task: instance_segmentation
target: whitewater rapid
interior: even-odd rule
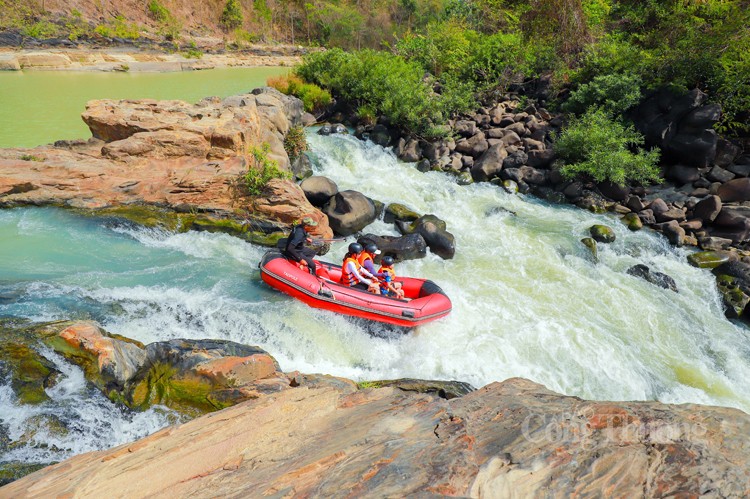
[[[454,309],[448,317],[403,335],[371,328],[332,313],[313,309],[271,289],[261,282],[257,267],[265,249],[227,235],[196,232],[176,234],[108,220],[84,218],[58,209],[30,208],[0,211],[0,315],[43,321],[80,318],[97,320],[108,330],[146,343],[175,338],[217,338],[261,346],[277,358],[283,370],[330,374],[361,380],[407,377],[467,381],[476,387],[515,376],[528,378],[558,392],[597,400],[657,400],[676,403],[690,402],[731,406],[750,412],[750,338],[747,327],[727,320],[711,273],[686,264],[687,249],[672,248],[662,236],[646,230],[632,233],[612,215],[596,215],[573,207],[550,204],[531,197],[509,194],[489,183],[459,186],[451,176],[436,172],[423,173],[397,160],[391,151],[346,135],[323,137],[309,133],[315,173],[333,179],[341,190],[354,189],[385,203],[401,202],[418,212],[438,215],[456,237],[456,257],[447,261],[429,253],[426,258],[397,264],[398,274],[425,277],[437,282],[451,298]],[[79,376],[76,389],[65,389],[69,421],[91,418],[73,441],[57,443],[55,459],[137,438],[167,424],[173,415],[162,409],[140,414],[125,412],[88,390]],[[0,386],[0,420],[15,436],[36,410],[16,405],[8,386]],[[610,225],[618,236],[614,244],[600,245],[598,262],[580,242],[594,223]],[[662,289],[625,272],[639,262],[675,278],[679,293]],[[378,220],[364,231],[382,235],[397,235],[392,225]],[[325,259],[338,262],[352,237],[335,245]],[[44,411],[56,411],[55,400]]]

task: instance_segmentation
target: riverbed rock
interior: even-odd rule
[[[400,261],[423,258],[427,255],[427,245],[422,235],[418,233],[414,233],[401,236],[382,236],[369,233],[358,239],[361,241],[375,243],[381,251],[381,257],[386,255],[394,257],[395,261]]]
[[[471,167],[471,175],[475,181],[486,181],[498,176],[503,167],[503,163],[508,155],[506,150],[502,144],[495,144],[486,151],[475,161]]]
[[[404,205],[399,203],[391,203],[385,208],[383,221],[387,223],[392,223],[396,221],[412,222],[418,219],[420,215],[416,212]]]
[[[676,292],[678,292],[676,284],[673,278],[666,274],[659,272],[652,272],[647,265],[638,264],[631,267],[627,270],[627,273],[634,276],[639,277],[657,286]]]
[[[511,491],[521,497],[542,496],[552,491],[561,496],[616,496],[621,497],[697,495],[710,491],[721,497],[742,497],[750,494],[747,466],[750,450],[745,438],[750,430],[750,417],[736,409],[693,405],[669,405],[656,402],[600,402],[559,395],[531,381],[515,378],[448,400],[430,394],[407,392],[391,387],[344,393],[332,387],[287,390],[238,405],[156,433],[137,442],[109,450],[79,455],[6,486],[2,492],[9,497],[86,495],[102,497],[117,489],[133,496],[240,495],[287,495],[333,497],[345,490],[362,497],[421,496],[504,497]],[[159,480],[152,479],[157,468]]]
[[[329,219],[330,226],[336,234],[347,236],[359,231],[374,221],[376,217],[375,206],[373,202],[361,193],[353,190],[347,190],[339,192],[330,199],[324,210]]]
[[[316,207],[322,207],[334,196],[338,193],[338,185],[332,180],[323,176],[311,176],[301,182],[300,186],[309,202]]]
[[[432,214],[428,214],[422,216],[410,224],[401,222],[397,222],[397,227],[402,234],[406,234],[419,233],[424,239],[427,245],[431,251],[444,259],[451,259],[455,254],[455,238],[451,233],[447,231],[445,222]]]
[[[726,251],[704,251],[700,252],[692,253],[686,258],[692,266],[700,268],[709,268],[711,269],[719,266],[733,259],[733,253]]]
[[[640,218],[636,213],[631,212],[624,215],[621,220],[625,223],[629,230],[633,231],[637,231],[643,228],[643,224]]]
[[[738,178],[729,181],[720,186],[716,194],[720,198],[723,203],[750,201],[750,178]]]
[[[310,203],[301,187],[293,182],[285,179],[271,179],[266,185],[260,195],[252,201],[252,209],[254,213],[271,220],[275,220],[288,225],[295,223],[305,216],[311,216],[318,224],[310,232],[313,236],[327,239],[333,237],[333,231],[328,217]]]
[[[589,231],[591,236],[595,241],[603,243],[610,243],[615,241],[616,237],[615,233],[613,229],[607,226],[599,224],[597,224],[590,227]]]

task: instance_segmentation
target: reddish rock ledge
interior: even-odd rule
[[[260,197],[249,197],[242,192],[240,177],[255,165],[251,152],[253,148],[269,144],[268,158],[277,162],[281,170],[292,168],[283,143],[290,128],[300,124],[303,112],[301,101],[270,88],[261,88],[247,94],[225,98],[206,98],[194,105],[179,101],[131,100],[99,100],[89,102],[82,117],[92,132],[93,138],[87,141],[63,141],[31,149],[0,149],[0,208],[23,206],[59,206],[96,214],[120,216],[147,225],[163,225],[176,230],[218,230],[240,235],[256,230],[260,235],[286,231],[290,222],[310,213],[320,222],[314,234],[327,238],[333,237],[327,217],[308,202],[300,188],[291,181],[274,180]],[[263,243],[262,237],[247,237],[254,242]]]
[[[263,396],[164,430],[136,442],[105,451],[84,454],[39,471],[0,489],[0,497],[222,497],[396,497],[413,496],[510,497],[636,497],[693,496],[746,497],[750,494],[749,443],[750,417],[738,410],[694,405],[668,405],[655,402],[593,402],[556,394],[526,379],[510,379],[450,400],[391,387],[353,391],[330,385],[306,385]]]

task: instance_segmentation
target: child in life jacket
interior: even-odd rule
[[[404,299],[404,291],[401,289],[403,284],[395,281],[396,277],[395,271],[393,268],[394,259],[390,256],[386,256],[382,258],[380,270],[378,272],[383,274],[383,276],[380,280],[380,284],[381,294],[389,296],[394,296],[400,299]]]

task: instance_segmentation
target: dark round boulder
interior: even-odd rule
[[[376,213],[375,206],[371,200],[359,192],[351,190],[347,190],[339,192],[330,199],[328,203],[324,206],[323,210],[329,218],[329,223],[333,231],[338,234],[343,236],[347,236],[359,231],[374,221],[376,217]]]
[[[338,193],[338,188],[336,183],[328,178],[323,176],[312,176],[305,179],[300,185],[306,197],[311,204],[316,207],[322,207],[334,196]]]
[[[427,246],[423,237],[417,233],[401,236],[379,236],[372,234],[366,234],[358,239],[359,244],[375,243],[381,251],[381,253],[378,258],[385,256],[392,256],[397,262],[406,260],[417,259],[425,257],[427,252]]]

